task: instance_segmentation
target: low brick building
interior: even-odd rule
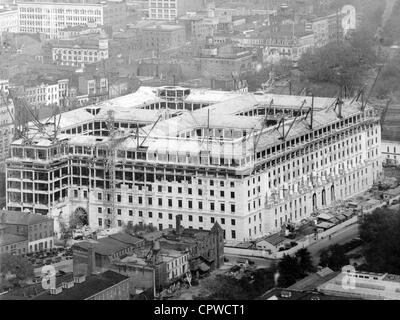
[[[18,242],[18,249],[16,242],[14,248],[16,254],[21,254],[31,252],[45,251],[51,249],[54,244],[54,220],[45,216],[37,214],[32,214],[28,212],[18,212],[1,210],[0,213],[0,225],[3,229],[3,234],[14,235],[14,237],[8,237],[9,241],[13,239]],[[24,244],[22,244],[22,238],[25,238],[27,243],[26,252],[24,250]]]
[[[89,265],[92,265],[94,272],[103,272],[109,269],[110,264],[114,260],[123,258],[132,253],[136,249],[144,246],[144,240],[129,235],[124,233],[118,233],[101,239],[89,241],[85,241],[74,244],[72,248],[73,252],[73,264],[74,274],[85,274],[87,270],[91,269]]]

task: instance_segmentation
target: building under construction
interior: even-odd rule
[[[54,217],[57,222],[66,221],[76,212],[83,214],[93,229],[115,227],[125,224],[151,224],[160,229],[172,227],[176,215],[182,214],[184,228],[209,229],[217,222],[222,226],[226,241],[233,242],[255,239],[280,229],[287,224],[298,224],[309,218],[319,208],[331,205],[334,201],[351,197],[370,188],[381,172],[380,147],[381,133],[379,117],[372,108],[363,101],[303,96],[291,96],[256,93],[239,93],[171,87],[152,88],[142,87],[132,94],[58,115],[37,128],[33,128],[22,138],[11,144],[11,156],[7,161],[7,206],[9,210],[28,210]]]

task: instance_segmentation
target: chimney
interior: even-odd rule
[[[181,234],[181,222],[182,218],[183,218],[181,214],[177,215],[176,216],[176,235],[180,236]]]
[[[87,271],[87,275],[88,277],[92,275],[94,273],[95,269],[95,252],[94,247],[92,243],[90,243],[88,249],[88,254]]]

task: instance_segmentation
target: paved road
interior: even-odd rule
[[[274,261],[275,260],[255,257],[246,257],[238,255],[229,255],[225,254],[225,257],[229,259],[229,262],[226,262],[226,264],[231,265],[236,265],[237,263],[237,259],[242,258],[246,258],[251,260],[254,261],[256,266],[259,267],[267,268],[271,266]]]
[[[342,244],[346,243],[359,236],[359,224],[357,223],[349,226],[340,230],[333,234],[332,235],[330,240],[329,237],[324,238],[315,243],[311,245],[307,248],[310,252],[313,258],[315,263],[319,263],[319,255],[322,250],[325,249],[331,245],[336,244]]]

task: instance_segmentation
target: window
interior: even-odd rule
[[[236,239],[236,234],[235,230],[231,230],[231,237],[232,239]]]
[[[158,205],[161,206],[162,206],[162,198],[158,198]]]
[[[121,202],[121,195],[117,195],[117,202]]]
[[[168,186],[168,193],[172,193],[172,187],[170,186]]]
[[[138,203],[141,204],[142,204],[142,200],[143,202],[142,197],[138,197]]]
[[[215,223],[215,218],[213,217],[211,217],[210,221],[211,219],[211,223]]]
[[[143,212],[142,211],[138,211],[138,213],[139,217],[143,217]]]
[[[235,192],[231,192],[231,198],[234,199],[235,197]]]
[[[189,215],[188,218],[190,222],[193,221],[193,216],[191,215]]]
[[[200,200],[198,203],[198,207],[200,211],[201,210],[203,209],[203,204]]]
[[[152,218],[152,212],[149,212],[148,214],[149,218]]]
[[[199,222],[203,223],[201,222],[203,222],[203,217],[201,216],[199,216]]]
[[[117,214],[120,215],[121,215],[122,211],[121,213],[121,209],[117,209]]]
[[[102,218],[98,218],[98,224],[101,228],[102,226]]]
[[[181,208],[182,208],[183,204],[182,206],[182,201],[180,198],[178,201],[178,207]]]
[[[102,213],[102,208],[100,207],[98,207],[98,213]]]
[[[173,215],[171,213],[169,214],[168,215],[169,220],[172,220],[173,219]]]
[[[98,193],[98,200],[102,200],[102,194],[100,193]]]
[[[120,220],[118,220],[118,227],[121,227],[122,225],[122,221]]]
[[[162,186],[158,186],[158,192],[162,192]]]
[[[188,202],[188,208],[191,209],[192,209],[192,202],[190,199]]]
[[[222,212],[226,211],[225,210],[225,204],[221,203],[220,206]]]
[[[231,204],[231,213],[235,213],[235,205],[233,204]]]
[[[224,197],[224,191],[220,191],[220,196],[223,197]]]
[[[129,210],[129,216],[133,216],[133,210]]]
[[[231,219],[231,225],[235,225],[235,219]]]
[[[129,195],[128,199],[129,197],[129,203],[133,203],[133,196],[131,195]]]
[[[158,216],[161,220],[163,217],[162,212],[159,212],[158,215]]]
[[[198,195],[201,196],[202,196],[202,189],[199,189],[198,191]]]
[[[171,207],[172,207],[172,199],[168,199],[168,206]]]
[[[223,224],[224,226],[225,222],[225,218],[221,218],[221,224]]]

